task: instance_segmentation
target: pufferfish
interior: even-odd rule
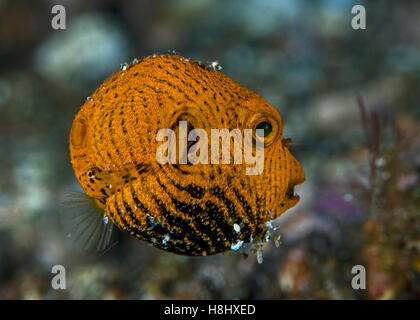
[[[282,120],[277,110],[259,95],[223,74],[217,64],[203,64],[175,54],[152,55],[125,65],[101,84],[92,95],[88,97],[73,121],[69,141],[71,161],[75,175],[84,191],[100,213],[100,226],[96,225],[93,211],[84,220],[88,221],[96,234],[87,238],[100,238],[99,248],[103,248],[109,240],[110,226],[114,225],[139,239],[147,241],[156,247],[177,254],[195,256],[213,255],[261,241],[271,222],[284,212],[298,203],[300,197],[293,192],[295,186],[304,182],[305,176],[301,166],[289,150],[290,139],[284,139]],[[178,133],[180,121],[187,121],[188,129],[202,128],[210,135],[211,129],[253,129],[253,139],[264,139],[264,170],[258,175],[247,175],[245,168],[250,166],[245,163],[196,164],[158,163],[155,151],[163,144],[155,138],[160,129],[169,128]],[[263,129],[263,137],[255,135],[256,129]]]

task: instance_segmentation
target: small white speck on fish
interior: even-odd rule
[[[271,234],[269,230],[267,230],[264,237],[265,242],[269,242],[271,238]]]
[[[162,241],[162,245],[166,245],[166,243],[170,240],[170,236],[167,234],[166,234],[163,239]]]
[[[222,70],[222,66],[220,65],[218,61],[203,62],[199,61],[198,62],[201,67],[202,67],[207,70],[217,72],[215,71],[220,71]]]
[[[241,227],[237,224],[235,223],[233,226],[234,229],[236,233],[239,233],[241,229]]]
[[[257,260],[258,264],[262,264],[263,260],[263,253],[262,246],[260,245],[257,250]]]
[[[218,61],[213,61],[208,63],[208,68],[212,70],[213,71],[220,71],[222,70],[222,66],[220,65]]]
[[[231,246],[231,250],[236,251],[241,248],[244,242],[243,240],[238,240],[237,242],[232,244]]]
[[[278,235],[275,239],[275,246],[278,248],[280,246],[281,242],[280,241],[281,235]]]

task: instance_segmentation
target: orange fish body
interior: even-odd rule
[[[99,207],[105,210],[106,217],[121,229],[164,250],[185,255],[210,255],[237,248],[238,244],[254,242],[265,230],[267,224],[299,201],[299,197],[294,195],[293,187],[306,179],[299,163],[289,152],[287,142],[282,136],[283,127],[281,117],[275,109],[259,95],[236,82],[215,69],[177,55],[157,55],[143,59],[121,69],[108,78],[86,101],[74,119],[70,135],[70,154],[75,175],[88,196],[96,200]],[[247,164],[159,164],[156,157],[156,151],[162,143],[155,138],[161,128],[169,128],[178,133],[180,120],[187,121],[189,128],[203,128],[210,138],[211,129],[254,129],[262,123],[269,126],[268,134],[264,138],[264,169],[259,175],[246,175]]]

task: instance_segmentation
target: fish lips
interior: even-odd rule
[[[304,176],[296,180],[294,180],[289,183],[287,188],[286,191],[286,198],[290,207],[292,207],[296,205],[299,201],[300,200],[300,196],[296,193],[295,187],[298,185],[302,184],[305,180]]]

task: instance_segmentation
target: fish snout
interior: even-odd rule
[[[302,167],[300,163],[290,154],[291,158],[290,175],[289,182],[286,191],[286,198],[290,201],[292,205],[290,206],[294,206],[300,200],[300,196],[296,193],[295,187],[301,184],[306,180],[304,172]]]

